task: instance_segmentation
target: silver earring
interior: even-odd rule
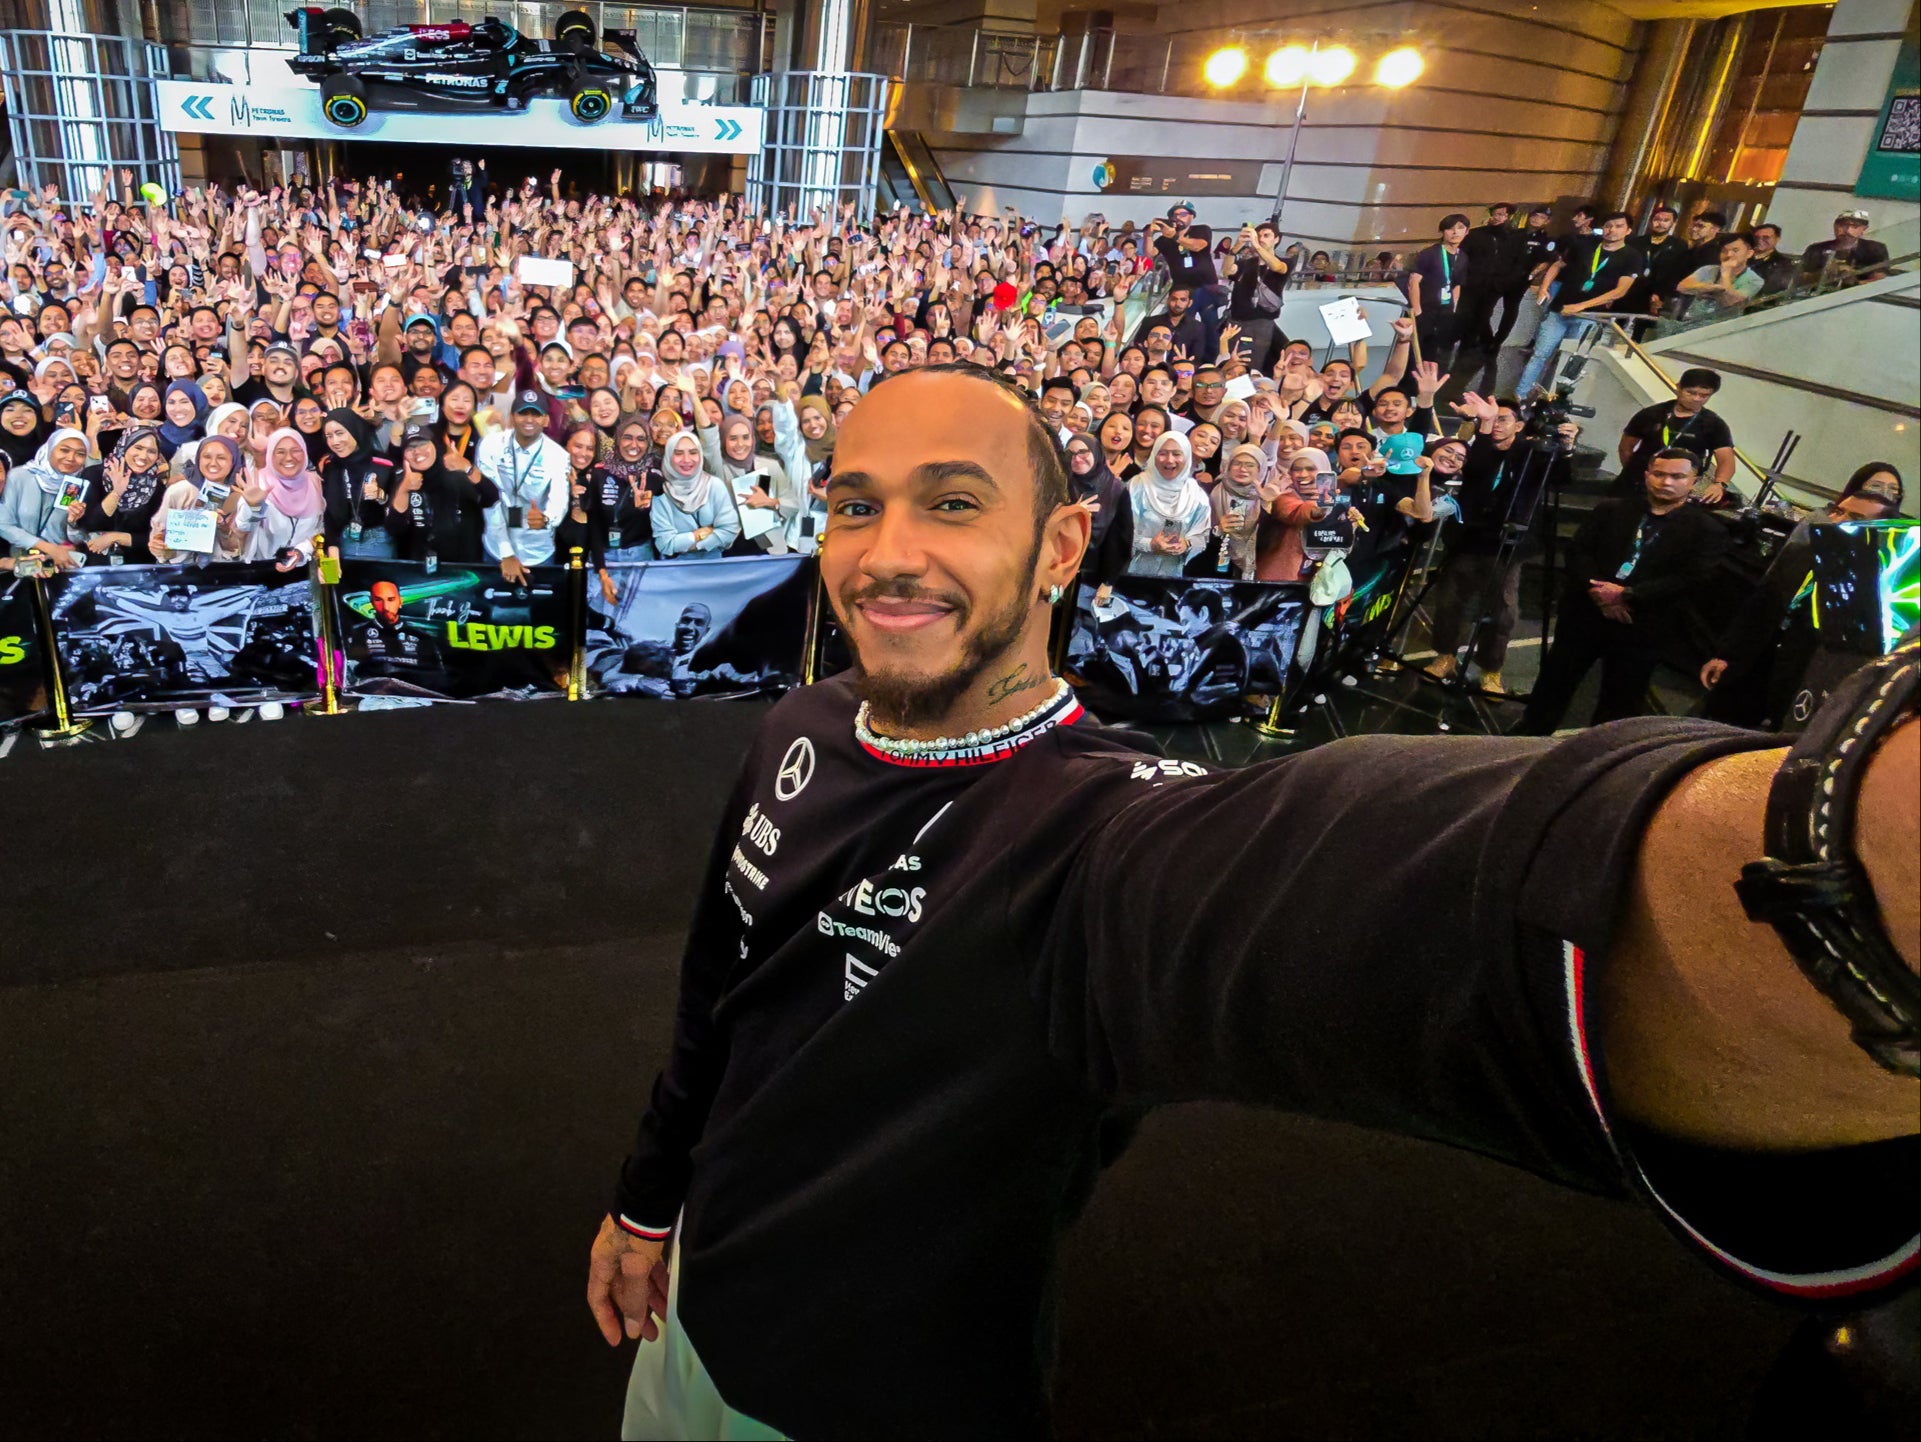
[[[1058,585],[1051,585],[1048,590],[1047,601],[1050,606],[1059,604],[1063,595],[1063,588]]]

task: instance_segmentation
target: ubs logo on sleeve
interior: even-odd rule
[[[789,801],[799,795],[810,782],[815,768],[815,754],[810,739],[804,736],[794,740],[784,755],[775,780],[775,795],[778,800]]]

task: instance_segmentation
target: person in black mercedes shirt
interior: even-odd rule
[[[1703,489],[1697,499],[1710,506],[1721,504],[1736,463],[1731,431],[1724,419],[1706,407],[1723,383],[1719,374],[1708,367],[1692,367],[1681,373],[1674,401],[1645,407],[1630,418],[1618,441],[1617,453],[1621,468],[1611,490],[1618,496],[1640,496],[1648,459],[1661,450],[1676,446],[1704,457]]]
[[[371,584],[368,600],[373,615],[354,626],[348,637],[347,651],[359,674],[428,682],[444,670],[446,656],[435,637],[427,630],[407,627],[402,616],[404,600],[398,583],[385,578]]]
[[[643,1337],[628,1386],[624,1436],[1044,1436],[1058,1243],[1099,1173],[1105,1120],[1120,1108],[1207,1097],[1274,1106],[1447,1140],[1587,1188],[1640,1194],[1701,1255],[1780,1294],[1855,1297],[1896,1282],[1913,1263],[1917,1083],[1878,1067],[1768,929],[1748,923],[1729,881],[1760,848],[1764,802],[1782,754],[1768,737],[1673,717],[1625,722],[1571,741],[1363,736],[1219,776],[1094,725],[1048,663],[1049,616],[1079,569],[1092,518],[1070,499],[1059,450],[1029,401],[992,372],[965,364],[885,378],[838,434],[820,556],[822,586],[856,663],[849,673],[792,692],[769,711],[728,804],[685,948],[673,1041],[589,1258],[586,1299],[607,1344]],[[1864,756],[1857,838],[1868,894],[1910,969],[1921,956],[1921,898],[1913,885],[1921,730],[1910,719]]]
[[[1704,582],[1730,544],[1727,530],[1707,509],[1689,502],[1702,468],[1696,452],[1673,446],[1659,450],[1646,463],[1643,496],[1605,500],[1585,520],[1567,550],[1567,588],[1557,614],[1555,631],[1516,734],[1546,736],[1558,729],[1587,671],[1599,661],[1602,681],[1593,719],[1598,723],[1645,714],[1647,695],[1663,642],[1692,593]]]

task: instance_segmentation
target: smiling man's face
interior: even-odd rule
[[[910,722],[943,715],[985,670],[1021,648],[1035,625],[1044,633],[1049,612],[1039,592],[1073,574],[1087,539],[1085,512],[1062,505],[1037,521],[1037,482],[1030,452],[1032,413],[991,383],[955,373],[915,372],[887,381],[863,399],[839,434],[827,496],[829,519],[820,559],[828,595],[853,650],[864,693],[884,717]]]

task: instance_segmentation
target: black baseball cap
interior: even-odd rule
[[[434,438],[431,428],[426,424],[415,422],[407,425],[404,430],[402,440],[403,449],[422,442],[431,443]]]
[[[546,414],[548,409],[545,401],[538,391],[530,388],[518,392],[513,407],[514,414],[530,411]]]

